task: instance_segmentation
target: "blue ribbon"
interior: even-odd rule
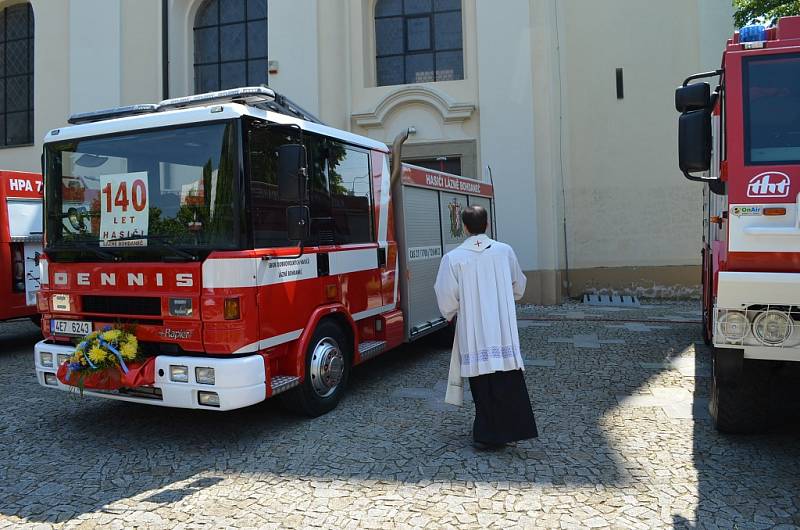
[[[87,344],[85,340],[78,345],[77,349],[82,352],[85,359],[86,359],[87,363],[92,369],[96,369],[96,367],[89,358],[89,354],[85,351]]]
[[[120,366],[124,374],[127,374],[129,371],[126,365],[120,352],[111,344],[104,340],[105,339],[100,338],[99,341],[101,346],[103,346],[113,353],[117,358],[119,360]]]

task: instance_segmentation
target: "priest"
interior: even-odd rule
[[[488,222],[487,210],[479,206],[470,206],[461,213],[463,225],[470,236],[464,243],[444,256],[441,262],[434,288],[441,313],[450,321],[456,317],[456,330],[445,402],[461,405],[463,401],[463,378],[468,378],[476,412],[473,428],[473,445],[480,450],[501,447],[511,442],[538,437],[538,433],[523,373],[524,365],[520,350],[515,305],[525,292],[526,280],[512,248],[508,245],[491,239],[485,234]]]

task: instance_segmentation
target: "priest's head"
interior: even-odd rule
[[[488,223],[488,215],[486,209],[477,205],[472,205],[463,210],[461,215],[463,224],[469,234],[474,235],[484,234],[486,231]]]

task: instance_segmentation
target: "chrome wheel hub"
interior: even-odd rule
[[[324,398],[329,396],[334,393],[341,382],[344,374],[345,362],[344,356],[336,342],[332,338],[326,337],[317,343],[312,353],[310,367],[310,375],[313,389],[318,396]]]

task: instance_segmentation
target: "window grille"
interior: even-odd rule
[[[33,11],[30,4],[25,3],[11,6],[0,10],[0,88],[0,145],[7,146],[33,144],[33,90],[34,42],[34,20]]]
[[[267,84],[268,72],[267,37],[267,0],[207,0],[199,9],[195,19],[194,36],[194,55],[195,93],[201,93],[245,86]]]
[[[375,7],[376,65],[378,86],[453,80],[463,79],[462,7],[461,0],[379,0]]]

